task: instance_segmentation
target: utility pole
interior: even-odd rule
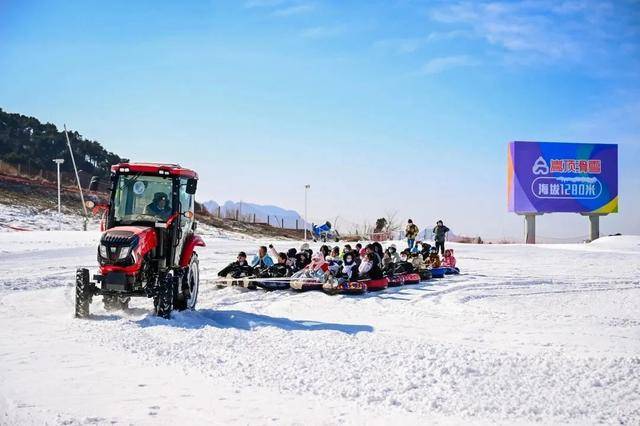
[[[61,184],[60,165],[64,163],[64,159],[54,159],[53,162],[55,162],[57,167],[57,186],[58,208],[58,215],[59,229],[61,229]]]
[[[79,190],[84,213],[84,219],[83,230],[86,231],[87,227],[87,216],[88,218],[87,208],[85,204],[83,194],[76,164],[74,156],[68,135],[66,124],[64,124],[64,131],[66,139],[69,149],[73,165],[78,186]]]
[[[304,239],[306,242],[307,238],[307,226],[308,200],[308,190],[310,189],[310,185],[306,183],[305,188],[305,199],[304,220]]]

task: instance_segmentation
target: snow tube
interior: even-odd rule
[[[431,269],[432,278],[443,278],[445,275],[445,269],[447,268],[435,268]]]
[[[426,281],[431,279],[433,276],[431,270],[425,269],[423,269],[419,271],[420,280],[422,281]]]
[[[351,282],[345,281],[338,283],[332,283],[328,282],[323,285],[323,290],[328,294],[334,295],[337,294],[341,294],[356,295],[365,293],[367,290],[367,286],[366,282],[357,282],[359,281]]]
[[[386,289],[388,286],[388,282],[389,282],[388,278],[384,277],[383,278],[372,280],[363,280],[358,282],[362,282],[366,283],[367,289],[369,291],[378,291]]]
[[[395,287],[400,286],[404,284],[404,276],[402,275],[393,275],[388,277],[388,286],[391,287]]]
[[[256,286],[263,289],[269,291],[290,289],[290,281],[285,279],[283,280],[276,280],[256,281],[254,282]]]
[[[420,275],[417,273],[408,273],[410,274],[406,274],[403,276],[405,285],[410,284],[418,284],[420,281]]]
[[[294,290],[301,291],[323,290],[323,283],[319,281],[315,280],[307,279],[301,279],[299,280],[295,280],[290,282],[290,288]]]
[[[459,274],[460,272],[459,268],[455,267],[445,267],[445,273],[446,275],[455,274]]]

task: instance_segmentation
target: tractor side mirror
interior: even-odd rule
[[[89,191],[97,191],[99,187],[100,183],[100,178],[97,176],[92,176],[89,185]]]
[[[191,178],[187,180],[186,189],[186,193],[192,195],[194,195],[196,193],[197,187],[197,179]]]

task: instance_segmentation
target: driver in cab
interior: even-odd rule
[[[158,192],[154,194],[152,202],[148,204],[145,210],[145,214],[153,215],[166,221],[170,216],[172,212],[168,198],[167,194],[163,192]]]

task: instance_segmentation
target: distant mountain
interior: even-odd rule
[[[221,217],[234,217],[237,210],[238,216],[246,219],[252,219],[255,213],[256,221],[263,222],[267,222],[267,218],[274,223],[280,223],[283,219],[286,226],[294,226],[297,219],[301,227],[303,222],[301,215],[297,212],[272,205],[262,205],[245,202],[240,202],[226,201],[223,205],[219,205],[216,201],[211,200],[203,203],[204,207],[212,214],[217,214],[218,207],[220,207]]]
[[[219,205],[216,201],[211,200],[209,201],[208,201],[201,203],[204,208],[209,212],[212,213],[216,213]]]

